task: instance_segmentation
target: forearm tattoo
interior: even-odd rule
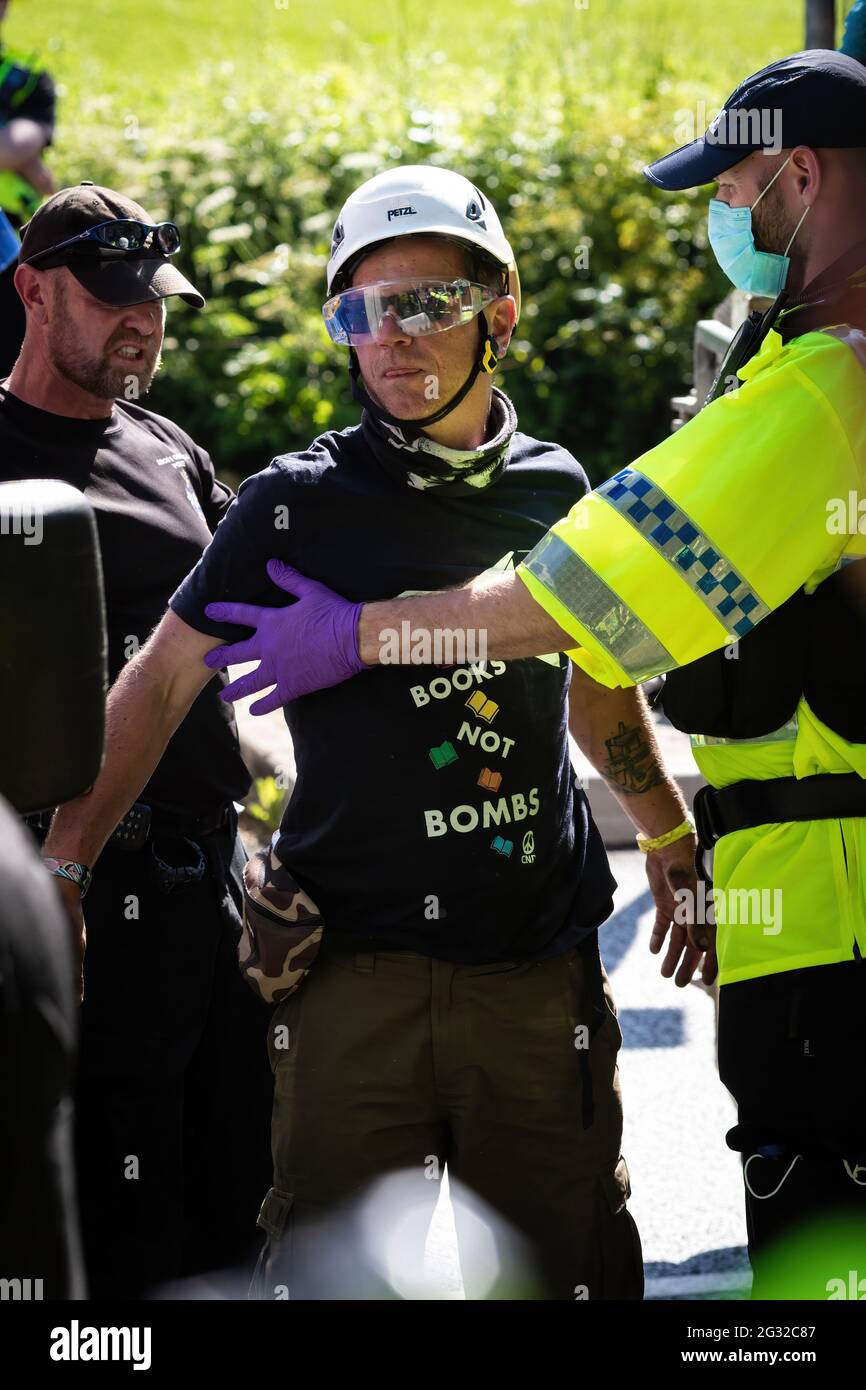
[[[665,777],[654,753],[640,725],[627,726],[620,720],[617,733],[604,742],[609,755],[606,764],[599,769],[606,781],[625,795],[642,794],[657,786],[664,784]]]

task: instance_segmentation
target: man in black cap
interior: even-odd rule
[[[260,1199],[269,1177],[270,1073],[265,1046],[267,1011],[243,984],[237,966],[243,855],[234,803],[250,785],[233,722],[213,685],[203,692],[167,747],[139,801],[112,836],[90,890],[77,1109],[77,1152],[83,1235],[92,1297],[132,1297],[175,1276],[239,1262],[250,1245]],[[55,477],[80,488],[96,510],[105,586],[109,676],[112,680],[146,641],[174,589],[202,553],[233,496],[216,478],[211,460],[178,426],[138,405],[159,366],[167,297],[177,295],[197,308],[205,302],[171,260],[181,241],[173,223],[155,224],[141,206],[110,190],[87,183],[55,193],[25,226],[15,282],[28,318],[21,354],[0,390],[0,479]],[[30,819],[39,839],[48,831],[48,816]],[[29,698],[22,672],[21,699]]]
[[[295,573],[281,574],[281,588],[300,597],[279,611],[220,603],[209,616],[259,630],[243,643],[244,659],[262,658],[262,666],[225,692],[237,699],[275,684],[283,703],[333,684],[382,660],[384,635],[405,625],[417,640],[436,630],[486,629],[488,654],[506,660],[562,649],[599,682],[615,689],[667,672],[663,707],[674,724],[691,734],[695,756],[709,784],[694,803],[702,850],[714,849],[714,899],[681,904],[696,946],[708,945],[717,929],[720,989],[719,1071],[738,1103],[739,1123],[727,1140],[743,1157],[755,1295],[834,1298],[866,1246],[866,908],[863,890],[866,838],[866,486],[866,69],[851,56],[812,49],[769,65],[738,87],[706,133],[644,171],[659,188],[683,189],[718,181],[709,210],[709,242],[735,287],[774,302],[738,333],[704,409],[676,433],[585,497],[546,534],[515,573],[477,578],[459,591],[360,606]],[[235,660],[230,646],[207,656],[215,664]]]

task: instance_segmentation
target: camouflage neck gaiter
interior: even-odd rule
[[[361,423],[365,440],[383,467],[400,482],[417,489],[445,489],[449,492],[467,494],[489,487],[500,475],[508,460],[512,438],[517,427],[517,417],[512,402],[501,390],[493,387],[488,423],[488,439],[476,450],[462,450],[446,447],[423,434],[413,439],[407,438],[398,427],[376,419],[365,411]]]

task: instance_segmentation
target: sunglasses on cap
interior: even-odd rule
[[[425,277],[414,280],[385,281],[345,290],[326,301],[322,310],[326,328],[332,341],[345,345],[365,344],[377,340],[387,319],[408,336],[423,336],[444,331],[470,321],[488,304],[502,296],[488,286],[462,279],[452,280]]]
[[[180,249],[181,241],[179,230],[174,223],[147,224],[133,219],[116,219],[96,225],[79,234],[36,253],[26,259],[25,263],[30,264],[41,258],[58,254],[74,246],[86,243],[95,243],[97,247],[124,254],[155,250],[166,256],[171,256]]]

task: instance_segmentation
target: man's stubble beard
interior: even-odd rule
[[[148,392],[162,359],[159,354],[153,364],[143,364],[130,361],[127,369],[112,367],[103,356],[87,356],[84,349],[67,332],[55,336],[49,343],[49,356],[52,364],[62,377],[98,399],[113,400],[119,397],[134,399]],[[136,385],[130,392],[131,381],[134,377]]]
[[[753,229],[757,250],[783,255],[786,247],[795,231],[799,218],[791,216],[783,207],[780,194],[776,199],[776,189],[772,188],[765,202],[770,204],[756,223],[757,213],[753,213]],[[785,288],[789,290],[802,289],[805,266],[809,255],[808,218],[802,222],[788,253],[791,265]]]
[[[71,317],[67,311],[67,298],[61,289],[54,304],[59,311],[53,330],[47,341],[48,355],[53,367],[67,380],[98,399],[111,400],[121,397],[134,400],[148,392],[153,379],[161,364],[161,351],[152,364],[145,365],[130,361],[127,369],[110,367],[104,352],[101,356],[90,356],[73,334]],[[135,388],[130,390],[130,378],[136,378]]]

